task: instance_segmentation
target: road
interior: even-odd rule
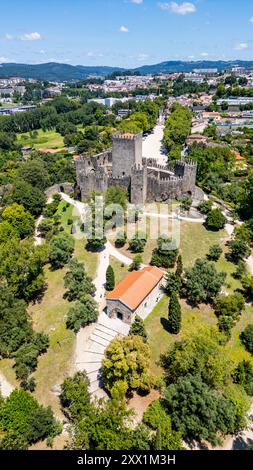
[[[168,161],[167,155],[165,153],[164,155],[163,146],[163,139],[164,125],[160,124],[157,124],[150,135],[143,140],[143,158],[147,158],[145,159],[151,158],[156,159],[159,164],[163,165],[167,165]]]

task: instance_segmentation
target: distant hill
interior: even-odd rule
[[[167,61],[159,64],[151,65],[146,65],[135,69],[139,71],[143,74],[158,74],[178,72],[190,72],[196,69],[205,69],[216,68],[220,71],[231,68],[237,66],[249,68],[253,67],[253,61],[192,61],[188,62],[182,61]]]
[[[74,66],[67,64],[53,63],[38,64],[34,65],[11,63],[5,63],[0,65],[0,78],[19,77],[26,79],[32,79],[63,82],[61,81],[81,80],[86,78],[90,75],[105,76],[115,71],[120,71],[124,69],[114,67],[96,66],[92,67],[86,66]]]
[[[80,65],[74,66],[67,64],[53,63],[49,63],[32,65],[28,64],[4,63],[0,65],[0,78],[7,78],[17,76],[26,79],[30,78],[32,79],[54,81],[61,81],[81,80],[86,78],[91,75],[102,76],[108,75],[116,71],[122,71],[127,70],[118,67],[96,66],[84,66]],[[248,68],[253,67],[253,61],[199,61],[195,62],[175,61],[168,61],[152,65],[145,65],[131,70],[138,71],[143,74],[157,74],[177,72],[189,72],[194,69],[211,68],[216,68],[220,71],[231,68],[236,65]]]

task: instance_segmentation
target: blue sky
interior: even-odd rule
[[[195,0],[189,1],[135,0],[9,0],[1,4],[0,39],[0,62],[41,63],[51,61],[87,65],[107,65],[129,67],[155,63],[167,60],[183,60],[244,59],[253,60],[253,0]]]

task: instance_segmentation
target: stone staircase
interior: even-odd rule
[[[100,370],[105,350],[111,341],[118,336],[127,336],[130,328],[130,326],[117,319],[110,319],[103,311],[99,316],[97,323],[89,338],[88,342],[84,346],[84,354],[85,360],[78,366],[79,370],[86,370],[90,383],[90,392],[93,398],[99,398],[106,397],[107,395],[103,388],[103,386],[100,374]]]

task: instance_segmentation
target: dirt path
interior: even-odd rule
[[[1,395],[5,398],[9,396],[14,389],[14,388],[1,372],[0,373],[0,389]]]

